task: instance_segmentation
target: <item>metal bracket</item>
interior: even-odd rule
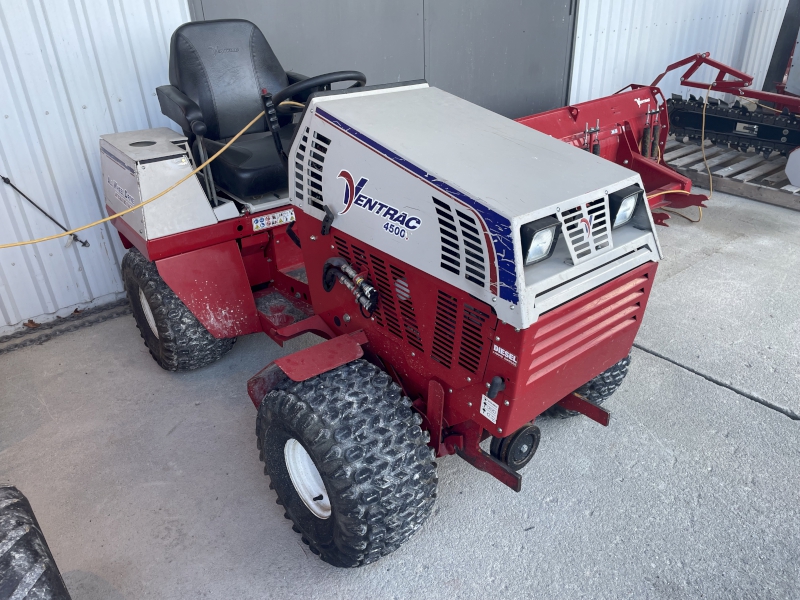
[[[574,394],[571,394],[557,403],[564,409],[578,412],[588,417],[603,426],[608,426],[610,419],[610,413],[601,407],[590,402]]]
[[[457,454],[463,459],[478,469],[487,472],[512,489],[517,492],[521,491],[521,475],[490,455],[483,451],[479,445],[481,441],[483,430],[479,425],[473,422],[467,422],[454,428],[454,434],[447,437],[445,443],[452,443]]]

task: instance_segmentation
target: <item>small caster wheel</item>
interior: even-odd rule
[[[493,438],[490,447],[491,455],[505,464],[514,471],[518,471],[530,462],[538,448],[541,436],[539,428],[532,424],[527,424],[506,438]]]

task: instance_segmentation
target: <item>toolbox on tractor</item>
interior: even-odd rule
[[[343,80],[365,83],[360,72],[343,72],[309,79],[286,75],[260,32],[249,21],[230,20],[183,24],[172,37],[169,86],[158,89],[162,110],[183,128],[183,136],[164,129],[103,136],[101,143],[107,207],[111,214],[132,206],[190,172],[264,109],[266,115],[202,173],[155,202],[115,220],[128,251],[123,264],[125,283],[139,329],[152,355],[165,369],[182,370],[207,365],[230,349],[236,336],[262,331],[279,343],[311,331],[326,341],[274,361],[250,379],[246,388],[257,409],[257,444],[278,500],[310,549],[335,566],[359,566],[393,551],[426,521],[436,494],[435,458],[455,453],[519,491],[521,468],[534,456],[541,434],[534,422],[542,414],[560,417],[581,413],[605,425],[609,413],[599,405],[617,389],[628,370],[630,349],[641,323],[661,253],[645,190],[673,185],[688,191],[690,184],[642,153],[637,135],[658,104],[651,88],[620,96],[627,102],[646,97],[624,122],[599,129],[592,141],[581,125],[594,110],[590,102],[517,123],[421,82],[330,90],[330,83]],[[601,155],[614,152],[618,164],[579,148],[597,139]],[[665,139],[669,123],[663,114],[657,139]],[[479,444],[491,437],[488,452]]]

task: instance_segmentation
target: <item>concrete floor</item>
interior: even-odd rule
[[[0,482],[16,483],[29,497],[75,600],[222,598],[479,598],[491,593],[506,598],[800,598],[800,422],[787,416],[800,411],[800,280],[799,212],[716,194],[700,225],[674,218],[659,232],[666,257],[660,268],[628,378],[608,405],[614,417],[605,429],[584,418],[541,422],[543,437],[537,458],[524,470],[523,492],[516,494],[454,456],[440,460],[438,506],[426,525],[398,552],[361,570],[337,570],[309,553],[286,521],[258,461],[254,432],[255,412],[245,393],[244,380],[275,357],[314,342],[310,336],[279,348],[262,335],[243,338],[223,360],[196,373],[172,374],[161,371],[146,353],[131,317],[123,317],[0,357]]]

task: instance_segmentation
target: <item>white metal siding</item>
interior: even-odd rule
[[[575,103],[611,94],[631,83],[650,84],[668,65],[692,54],[709,51],[712,58],[737,68],[753,76],[755,89],[761,88],[789,0],[580,0],[571,83],[570,103]],[[667,98],[673,93],[688,94],[687,89],[680,86],[679,76],[682,71],[676,71],[666,77],[659,85]],[[694,79],[710,82],[711,70],[703,67]],[[696,95],[703,95],[703,90],[691,90]]]
[[[161,115],[154,88],[168,82],[167,69],[169,37],[177,26],[189,20],[187,0],[0,0],[0,171],[69,229],[105,217],[99,154],[100,134],[171,125],[170,121]],[[122,290],[119,268],[123,250],[114,228],[107,224],[80,233],[92,247],[66,246],[65,238],[30,246],[0,250],[0,335],[30,318],[42,320],[54,314],[63,314],[78,306],[115,299]],[[60,230],[8,187],[0,182],[0,244],[51,235]]]

